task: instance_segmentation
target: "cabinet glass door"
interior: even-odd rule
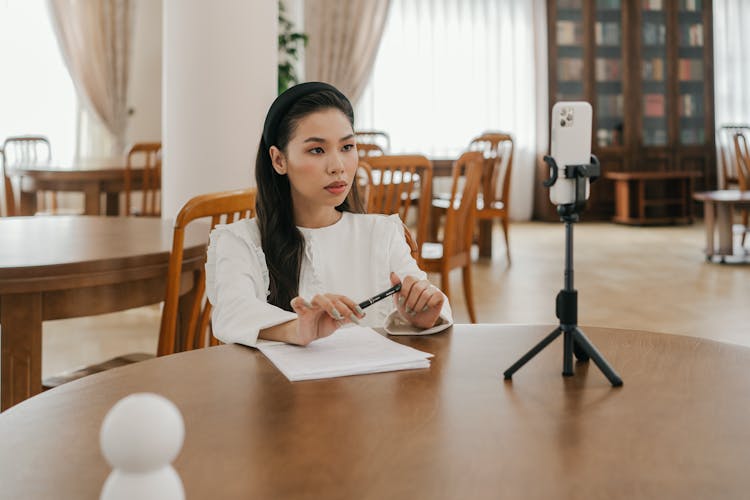
[[[555,97],[557,101],[564,100],[580,100],[584,98],[584,74],[583,23],[582,0],[558,0],[557,5],[556,34],[557,56],[557,85]]]
[[[668,142],[667,97],[667,67],[666,63],[667,55],[667,19],[663,4],[668,0],[642,0],[641,7],[641,34],[642,54],[641,63],[642,85],[642,124],[643,144],[647,146],[665,146]]]
[[[595,55],[594,66],[595,94],[595,134],[596,142],[599,147],[616,146],[623,145],[624,108],[622,74],[622,17],[620,0],[597,0],[595,4],[594,25],[594,51]]]
[[[678,90],[679,141],[685,145],[704,144],[706,140],[705,125],[704,94],[705,96],[703,57],[704,46],[702,8],[702,0],[678,0],[678,66],[677,70]]]

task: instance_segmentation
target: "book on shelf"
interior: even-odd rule
[[[580,81],[583,77],[583,60],[580,58],[560,58],[558,61],[558,79],[561,81]]]
[[[582,26],[580,22],[568,20],[559,20],[556,24],[556,39],[558,45],[580,45],[582,42]]]
[[[667,135],[665,129],[644,129],[643,134],[643,141],[645,145],[657,146],[666,144]]]
[[[703,80],[703,61],[699,59],[680,58],[678,62],[678,76],[679,80],[698,81]]]
[[[609,10],[620,9],[621,5],[621,0],[598,0],[596,5],[598,10]]]
[[[642,68],[644,80],[660,81],[664,80],[664,60],[661,58],[654,58],[650,60],[644,60]]]
[[[578,9],[582,7],[582,0],[558,0],[558,9]]]
[[[644,0],[643,3],[643,9],[646,10],[662,10],[663,8],[663,4],[662,0]]]
[[[679,29],[680,37],[679,35],[680,46],[697,47],[703,47],[703,28],[702,24],[692,24],[686,25],[680,25]]]
[[[678,114],[682,117],[691,117],[702,116],[704,115],[703,108],[703,103],[702,96],[698,94],[681,94],[678,100]]]
[[[680,132],[680,142],[684,144],[701,144],[705,142],[705,134],[703,128],[683,128]]]
[[[651,117],[663,117],[665,114],[665,98],[664,94],[644,94],[644,116]]]
[[[595,79],[600,82],[611,81],[619,81],[621,78],[621,62],[619,59],[605,58],[596,58],[595,63]]]
[[[700,11],[702,7],[701,0],[680,0],[678,5],[679,10],[694,11]]]
[[[595,42],[597,45],[612,46],[616,46],[620,44],[620,23],[614,22],[595,22]]]
[[[623,117],[624,100],[622,94],[608,95],[598,94],[596,100],[597,107],[596,111],[598,116],[603,117]]]
[[[650,46],[664,46],[666,39],[666,27],[664,23],[644,22],[643,25],[643,44]]]

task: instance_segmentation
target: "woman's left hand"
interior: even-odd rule
[[[402,283],[402,288],[394,297],[395,304],[403,318],[407,319],[414,326],[425,329],[435,326],[440,315],[445,298],[444,294],[427,280],[419,280],[409,275],[402,281],[392,271],[390,278],[392,285]]]

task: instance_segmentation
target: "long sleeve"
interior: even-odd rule
[[[395,226],[391,234],[389,248],[390,267],[399,277],[402,281],[406,276],[412,276],[421,280],[427,278],[426,273],[420,269],[411,254],[411,250],[404,236],[404,229],[398,216],[393,216],[388,219]],[[440,324],[423,333],[438,331],[448,327],[453,324],[452,311],[447,296],[442,305],[441,315],[441,320]],[[400,318],[398,311],[393,311],[386,320],[386,329],[390,331],[395,331],[395,323],[400,323],[398,329],[404,333],[404,329],[407,323],[403,321],[398,321]],[[410,329],[413,333],[418,332],[415,326]]]
[[[252,346],[256,344],[260,330],[296,319],[297,315],[267,303],[266,298],[267,288],[267,270],[262,250],[247,237],[242,237],[226,227],[218,226],[211,234],[206,266],[207,286],[207,295],[213,306],[212,319],[212,326],[215,337],[226,343],[237,343]]]

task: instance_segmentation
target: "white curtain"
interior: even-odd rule
[[[750,123],[750,0],[713,0],[714,28],[713,33],[714,39],[715,107],[716,126],[720,126],[725,124]]]
[[[386,21],[390,0],[306,0],[305,5],[305,29],[309,38],[305,54],[305,76],[308,81],[322,81],[332,84],[340,90],[354,103],[358,101],[370,75]]]
[[[48,0],[50,15],[64,59],[81,99],[113,136],[114,146],[112,153],[120,154],[124,151],[127,123],[127,94],[132,33],[132,5],[130,0]]]
[[[538,133],[547,129],[546,10],[543,0],[393,0],[371,79],[355,112],[357,128],[385,130],[391,135],[392,152],[409,152],[425,154],[429,157],[457,157],[468,145],[471,139],[486,130],[502,130],[513,134],[516,148],[511,185],[510,216],[517,221],[531,219],[533,202],[534,164],[540,148],[546,148],[546,135],[541,139]]]

